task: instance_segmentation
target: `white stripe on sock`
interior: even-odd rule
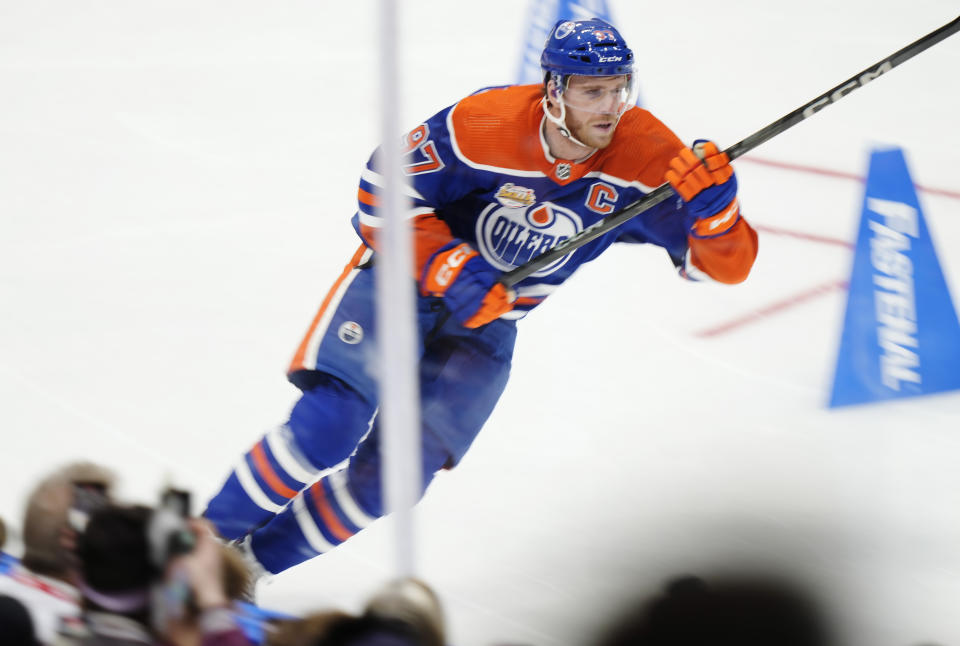
[[[245,456],[241,458],[235,469],[235,472],[244,491],[251,500],[258,506],[265,510],[276,514],[282,511],[283,507],[274,503],[268,497],[258,485],[246,462]]]
[[[332,550],[335,546],[327,541],[320,532],[315,523],[312,516],[306,507],[303,492],[293,500],[293,510],[299,526],[304,536],[312,548],[317,552],[322,554]]]
[[[360,528],[366,527],[377,519],[363,511],[350,494],[347,488],[346,469],[344,469],[329,475],[331,488],[337,503],[352,524]]]
[[[295,452],[296,448],[291,449],[290,444],[294,439],[290,430],[285,426],[281,426],[267,433],[266,440],[272,454],[284,471],[292,478],[303,484],[311,483],[316,479],[317,473],[307,469]]]

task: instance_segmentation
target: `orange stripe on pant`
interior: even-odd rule
[[[331,533],[338,541],[343,542],[354,534],[340,522],[330,505],[325,494],[321,480],[315,483],[311,488],[311,492],[313,495],[315,508],[320,515],[324,523]]]
[[[358,201],[366,205],[376,207],[380,207],[380,202],[379,198],[375,195],[364,190],[361,187],[358,191]]]
[[[307,349],[314,334],[335,293],[353,270],[358,266],[363,255],[369,249],[365,245],[361,245],[327,294],[289,365],[288,372],[305,369],[304,362]]]
[[[291,489],[285,485],[273,469],[268,460],[263,447],[263,439],[256,444],[251,453],[257,470],[266,482],[276,494],[280,495],[287,499],[290,499],[296,496],[298,492]]]

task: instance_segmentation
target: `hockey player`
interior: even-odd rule
[[[633,54],[613,25],[596,19],[558,22],[542,51],[543,85],[485,88],[438,113],[405,135],[403,170],[409,179],[410,217],[414,233],[416,266],[411,269],[411,289],[417,289],[422,427],[422,468],[424,489],[438,470],[456,466],[487,419],[507,383],[517,323],[584,264],[616,242],[655,244],[665,249],[682,277],[736,283],[746,279],[757,252],[757,234],[740,215],[736,178],[726,156],[710,141],[697,141],[692,151],[648,111],[637,108]],[[204,512],[225,538],[237,540],[270,572],[277,573],[333,548],[384,514],[380,475],[376,345],[381,334],[374,313],[374,262],[382,220],[378,209],[383,178],[376,152],[361,175],[354,226],[362,243],[327,296],[292,361],[287,377],[303,392],[286,423],[268,433],[245,454]],[[678,195],[549,265],[508,290],[496,280],[503,272],[519,266],[664,183],[669,180]],[[318,476],[349,458],[347,466]]]

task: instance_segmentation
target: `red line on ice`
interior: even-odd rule
[[[694,333],[696,337],[707,338],[721,335],[806,302],[839,289],[847,289],[848,283],[845,279],[827,282],[752,311],[737,318]],[[744,161],[792,171],[863,182],[865,178],[857,174],[818,167],[755,157],[751,155],[739,159]],[[839,246],[851,249],[856,245],[847,241],[820,235],[761,225],[753,225],[758,232],[791,237],[815,243]],[[960,192],[951,190],[922,186],[915,183],[915,188],[919,191],[954,199],[960,200]]]
[[[835,170],[756,157],[747,155],[738,160],[789,170],[837,178],[853,180],[863,182],[865,178],[856,174]],[[919,191],[948,198],[960,200],[960,191],[930,187],[914,184],[915,188]]]
[[[696,337],[707,338],[717,336],[757,321],[790,308],[839,289],[846,289],[849,281],[843,280],[835,280],[826,282],[804,291],[755,310],[730,321],[693,333]]]
[[[763,225],[750,225],[759,232],[796,238],[808,241],[839,246],[852,249],[855,245],[847,241],[835,238],[774,227]]]

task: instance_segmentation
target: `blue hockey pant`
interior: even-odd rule
[[[251,545],[259,561],[271,572],[278,572],[328,551],[384,514],[381,486],[380,430],[376,421],[378,341],[379,335],[374,315],[374,271],[368,264],[371,252],[361,247],[329,293],[294,358],[288,378],[303,391],[287,423],[269,432],[241,458],[219,492],[209,501],[205,515],[225,538],[235,539],[252,532]],[[417,299],[423,490],[438,470],[458,463],[493,410],[507,382],[516,332],[515,321],[498,320],[475,330],[464,329],[450,317],[438,298]]]

